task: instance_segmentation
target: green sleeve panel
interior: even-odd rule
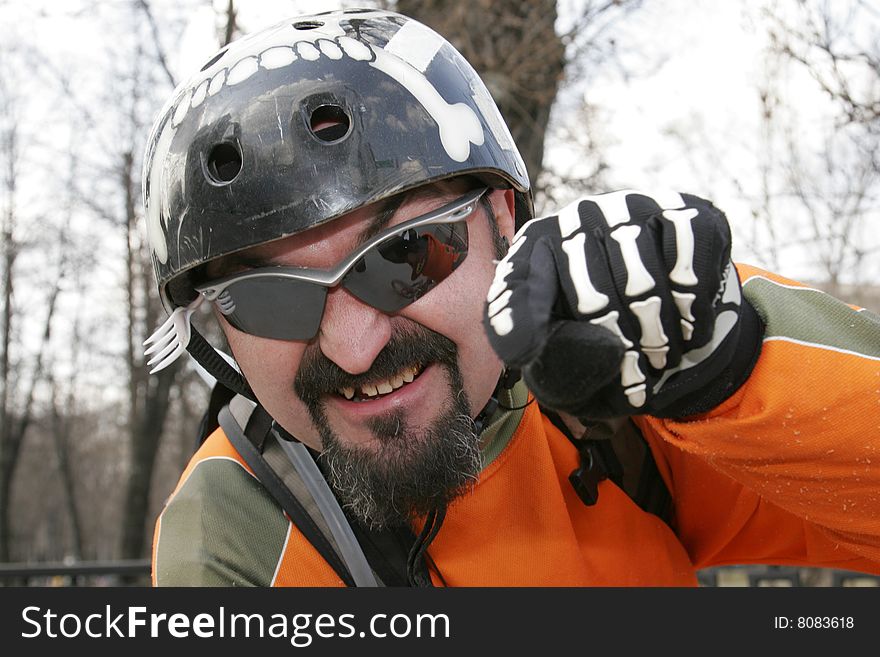
[[[879,329],[880,327],[880,315],[876,314],[869,310],[865,309],[860,309],[859,314],[867,318],[872,321],[876,324]]]
[[[160,586],[270,586],[287,539],[289,523],[281,510],[259,482],[234,460],[222,457],[205,459],[199,463],[165,508],[161,518],[156,550],[156,584]]]
[[[831,348],[874,358],[880,358],[880,324],[878,316],[868,311],[856,311],[846,304],[823,292],[813,289],[783,285],[761,277],[752,277],[747,280],[743,287],[744,295],[765,322],[765,339],[783,338]]]

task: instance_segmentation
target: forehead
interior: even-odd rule
[[[434,209],[439,205],[466,192],[469,186],[463,179],[456,179],[419,187],[374,203],[298,234],[242,250],[208,263],[205,272],[208,279],[218,278],[246,268],[277,264],[301,264],[285,262],[285,258],[295,254],[308,260],[309,256],[330,253],[338,250],[345,253],[384,229]],[[302,262],[302,266],[316,266],[312,262]]]

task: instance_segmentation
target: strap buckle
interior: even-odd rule
[[[584,504],[590,506],[595,505],[598,500],[598,484],[609,477],[614,481],[619,480],[622,475],[622,467],[611,445],[609,440],[597,440],[583,437],[576,443],[580,457],[580,466],[569,475],[569,480],[578,496]]]

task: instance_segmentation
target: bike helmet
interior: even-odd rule
[[[194,76],[179,86],[156,120],[146,148],[143,190],[149,245],[162,299],[171,308],[188,304],[195,296],[188,273],[198,266],[229,253],[296,234],[394,194],[454,176],[471,175],[496,188],[514,188],[518,226],[531,216],[533,206],[524,163],[490,94],[471,66],[445,39],[421,23],[392,12],[352,9],[294,18],[242,38],[221,49]]]

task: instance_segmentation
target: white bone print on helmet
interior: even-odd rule
[[[423,74],[401,58],[389,55],[387,46],[384,51],[380,49],[374,49],[375,59],[370,64],[409,89],[437,124],[442,145],[452,159],[461,162],[467,159],[470,151],[470,144],[482,145],[484,140],[483,128],[474,111],[464,103],[450,104],[445,101],[439,92]],[[436,34],[417,23],[407,23],[387,44],[392,47],[395,38],[404,30],[417,30],[428,35]],[[436,44],[437,50],[442,44],[442,40],[433,40],[428,36],[427,42]]]

